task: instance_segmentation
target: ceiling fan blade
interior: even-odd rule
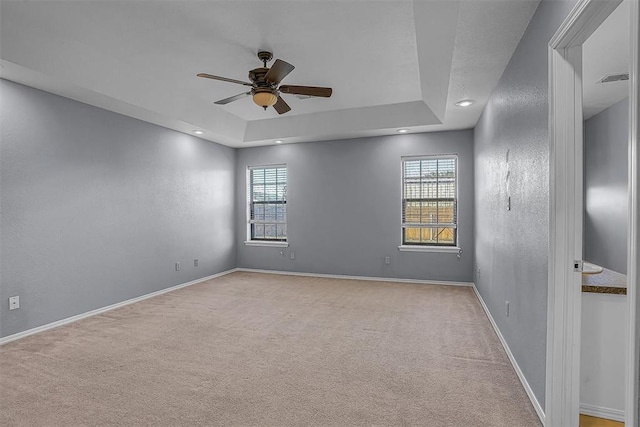
[[[283,114],[291,110],[290,106],[279,96],[277,102],[273,105],[274,109],[279,113],[277,114]]]
[[[213,104],[221,105],[224,105],[237,100],[245,97],[251,94],[251,92],[245,92],[247,93],[243,93],[230,97],[217,101]]]
[[[295,67],[288,63],[277,58],[276,60],[265,76],[265,80],[270,83],[279,84]]]
[[[280,86],[278,90],[282,93],[299,95],[303,95],[317,97],[330,97],[332,94],[332,88],[324,87],[300,86],[282,85],[284,86]]]
[[[239,84],[253,87],[252,83],[242,81],[213,75],[204,73],[200,73],[196,75],[198,76],[197,77],[205,78],[222,81]]]

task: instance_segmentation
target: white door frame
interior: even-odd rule
[[[638,0],[632,0],[630,12],[631,19],[630,86],[629,131],[629,232],[627,274],[628,281],[627,294],[629,305],[629,327],[628,376],[626,400],[626,426],[640,426],[640,409],[639,405],[640,389],[640,243],[640,129],[640,5]]]
[[[582,221],[583,199],[582,185],[583,161],[582,72],[582,44],[623,0],[579,0],[549,43],[549,114],[550,158],[549,255],[545,426],[579,426],[579,406],[581,295],[581,274],[574,271],[574,260],[582,260]],[[630,320],[629,330],[628,375],[626,406],[626,426],[638,426],[638,339],[635,331],[640,329],[636,315],[640,303],[637,290],[638,268],[638,201],[639,197],[638,165],[640,161],[638,151],[638,0],[631,0],[631,22],[630,105],[629,160],[630,164],[629,187],[629,226],[627,290]]]

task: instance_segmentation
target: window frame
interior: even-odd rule
[[[400,213],[401,217],[400,238],[401,245],[397,247],[400,251],[423,252],[436,252],[461,253],[459,246],[459,211],[458,207],[459,203],[459,156],[455,153],[449,153],[445,154],[420,155],[406,156],[402,156],[400,163],[401,188],[400,195]],[[453,199],[455,223],[439,224],[430,228],[453,228],[454,232],[454,240],[452,244],[424,243],[405,243],[405,230],[408,225],[412,225],[424,227],[424,223],[408,223],[404,221],[405,207],[406,200],[405,197],[405,161],[430,160],[446,160],[452,158],[455,162],[455,195]],[[435,198],[431,199],[419,199],[420,201],[431,200],[442,200],[442,198]]]
[[[279,225],[283,224],[286,228],[288,221],[288,210],[287,189],[289,180],[287,164],[269,164],[265,165],[248,166],[246,171],[246,238],[245,245],[250,246],[286,247],[289,245],[288,240],[288,233],[283,239],[273,238],[254,238],[253,232],[253,224],[274,224]],[[286,173],[286,179],[285,190],[283,196],[283,200],[279,201],[274,201],[286,206],[285,221],[276,221],[256,220],[251,218],[252,207],[255,203],[253,200],[252,171],[259,170],[268,170],[271,169],[285,169]]]

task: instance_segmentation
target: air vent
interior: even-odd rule
[[[621,73],[617,74],[610,74],[606,75],[600,79],[597,83],[605,83],[621,81],[625,81],[629,80],[629,73]]]

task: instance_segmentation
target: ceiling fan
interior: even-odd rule
[[[215,102],[215,104],[224,105],[247,96],[252,95],[254,103],[262,107],[266,110],[270,105],[280,114],[284,114],[292,109],[290,107],[279,94],[291,94],[306,97],[330,97],[332,93],[332,88],[323,87],[284,85],[278,87],[279,83],[296,67],[280,59],[276,59],[272,67],[268,68],[267,64],[273,57],[272,52],[260,51],[257,55],[260,60],[263,61],[263,67],[257,68],[250,70],[248,76],[252,83],[203,73],[197,74],[197,77],[213,79],[242,85],[252,87],[249,91],[224,99]]]

